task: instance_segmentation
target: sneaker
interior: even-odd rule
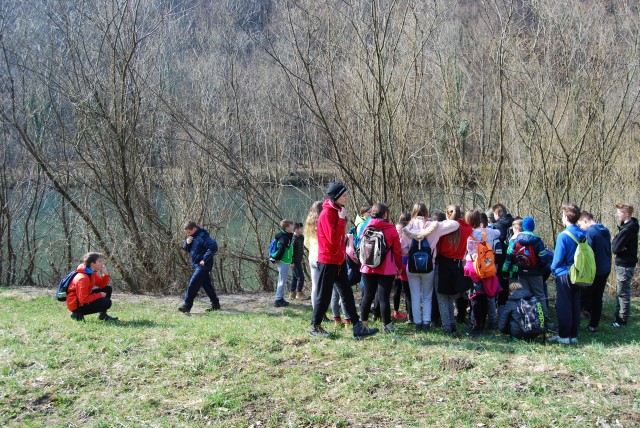
[[[551,337],[546,341],[549,343],[556,343],[565,345],[569,345],[571,342],[570,343],[570,338],[561,338],[561,337],[557,335],[552,337]]]
[[[333,322],[337,325],[341,327],[344,327],[345,324],[341,318],[342,317],[334,317],[333,320]]]
[[[383,330],[384,333],[395,333],[395,328],[392,323],[387,323],[389,324],[384,325]]]
[[[612,327],[617,328],[624,326],[626,326],[626,322],[623,321],[619,319],[615,319],[617,320],[612,323]]]
[[[393,319],[397,321],[407,320],[407,315],[400,312],[396,312],[393,316]]]
[[[361,321],[355,324],[354,323],[353,332],[354,338],[358,339],[369,336],[377,334],[380,330],[376,328],[370,328],[367,326]]]
[[[183,313],[190,313],[190,308],[184,305],[183,305],[179,307],[178,310]]]
[[[98,319],[104,321],[116,321],[119,319],[116,317],[109,316],[106,312],[102,312],[104,313],[100,313]]]
[[[219,310],[221,310],[221,308],[219,302],[217,303],[212,303],[210,307],[206,308],[205,311],[208,312]]]
[[[330,334],[323,329],[320,325],[312,325],[310,331],[310,335],[315,337],[319,337],[326,338],[330,336]]]
[[[570,338],[570,344],[573,345],[577,345],[578,343],[578,339],[577,337],[574,337]]]
[[[599,332],[598,327],[587,326],[587,331],[591,333],[597,333]]]
[[[72,312],[70,316],[71,316],[71,318],[77,321],[84,321],[84,316],[81,314],[77,312]]]
[[[289,306],[289,302],[288,302],[283,299],[279,299],[274,301],[274,307],[285,307]]]
[[[298,291],[296,294],[296,299],[301,300],[310,300],[311,298],[310,296],[306,296],[303,291]]]
[[[296,291],[291,291],[290,294],[290,300],[295,300],[296,298],[296,293],[297,295]]]
[[[467,335],[471,336],[472,337],[477,337],[482,335],[483,333],[484,332],[482,328],[474,326],[467,331]]]
[[[425,323],[423,323],[422,328],[422,332],[426,332],[425,333],[431,330],[431,323],[429,322]]]
[[[345,327],[350,326],[351,324],[351,320],[349,319],[345,319],[344,322]]]
[[[419,323],[415,324],[415,327],[416,333],[420,333],[422,331],[423,325],[422,323]]]
[[[415,322],[411,319],[407,319],[404,323],[408,325],[413,325],[414,323]]]

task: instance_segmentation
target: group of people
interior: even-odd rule
[[[389,208],[382,203],[362,207],[354,222],[354,227],[347,232],[347,187],[336,181],[327,187],[327,199],[313,203],[303,231],[300,225],[284,219],[280,224],[282,231],[276,235],[277,251],[269,256],[277,264],[279,273],[274,306],[288,306],[284,293],[290,264],[299,270],[303,255],[302,244],[295,249],[293,243],[302,241],[308,250],[313,311],[310,332],[312,336],[326,337],[330,334],[322,327],[330,305],[334,323],[353,325],[353,334],[358,338],[375,334],[380,330],[368,326],[369,317],[381,318],[384,333],[395,331],[393,321],[408,317],[418,333],[429,331],[438,319],[445,334],[457,334],[457,326],[470,313],[471,325],[466,334],[473,336],[482,335],[488,328],[495,328],[519,338],[517,301],[533,298],[540,304],[545,329],[557,332],[548,341],[564,344],[576,344],[581,317],[589,318],[587,331],[597,333],[601,319],[603,294],[611,268],[612,252],[615,256],[616,280],[616,306],[614,327],[626,326],[630,316],[631,282],[637,262],[638,225],[631,204],[616,205],[619,232],[613,240],[608,229],[595,221],[593,215],[570,203],[561,207],[564,230],[558,236],[552,252],[535,232],[535,220],[531,217],[514,219],[503,204],[495,204],[485,213],[474,209],[463,213],[458,205],[449,205],[444,212],[430,216],[425,203],[417,202],[410,213],[403,213],[397,223],[391,223]],[[594,252],[596,275],[591,286],[571,284],[569,273],[579,243],[586,240]],[[384,242],[382,255],[377,265],[366,264],[358,255],[360,243],[368,230],[376,231]],[[555,276],[557,325],[549,322],[547,280],[551,274]],[[419,270],[411,266],[415,252],[426,248],[429,259],[429,269]],[[302,289],[301,276],[295,276],[289,284],[294,299]],[[354,284],[360,284],[363,296],[357,309],[353,289]],[[402,292],[405,296],[407,316],[398,311]],[[391,301],[392,291],[394,295],[392,316]]]
[[[457,334],[457,326],[470,313],[471,325],[467,333],[473,336],[481,335],[490,327],[518,337],[516,301],[534,298],[541,304],[545,328],[558,332],[549,341],[565,344],[577,343],[581,316],[589,319],[587,331],[598,332],[602,311],[602,301],[614,254],[617,286],[614,327],[622,327],[630,321],[631,284],[638,258],[638,221],[633,215],[633,206],[627,203],[615,205],[619,231],[612,241],[610,231],[590,214],[572,203],[561,206],[564,230],[558,235],[553,253],[535,232],[535,220],[531,217],[513,219],[503,204],[497,204],[485,213],[474,209],[463,213],[458,205],[449,205],[444,212],[430,216],[424,202],[415,203],[411,212],[403,213],[397,223],[391,223],[389,207],[382,203],[361,207],[352,227],[347,233],[347,212],[348,190],[342,182],[332,182],[327,189],[327,198],[312,205],[304,225],[284,219],[269,249],[270,261],[277,265],[278,275],[274,304],[275,308],[288,306],[285,295],[290,268],[292,273],[289,285],[290,299],[311,299],[313,310],[310,331],[311,336],[326,337],[330,335],[322,326],[330,305],[334,323],[352,325],[354,337],[361,338],[378,333],[380,329],[369,327],[369,317],[380,318],[385,334],[395,331],[393,321],[406,319],[415,325],[416,332],[428,332],[438,319],[445,334]],[[67,305],[73,319],[82,320],[86,314],[99,313],[100,320],[111,321],[118,319],[107,314],[111,304],[110,278],[100,253],[91,252],[85,256],[68,288]],[[207,311],[220,310],[220,303],[210,276],[218,246],[205,230],[191,220],[182,225],[187,237],[182,248],[190,254],[193,271],[180,311],[188,314],[199,291],[202,287],[212,303]],[[589,287],[572,284],[569,274],[579,243],[585,240],[593,250],[595,261],[595,278]],[[376,263],[363,262],[360,242],[374,230],[379,241]],[[555,276],[557,325],[549,324],[547,280],[551,274]],[[304,248],[307,249],[312,286],[310,298],[304,295]],[[359,284],[362,296],[357,309],[353,286]],[[398,310],[402,293],[405,297],[407,316]],[[393,316],[390,300],[394,291]]]

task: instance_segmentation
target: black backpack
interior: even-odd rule
[[[411,273],[429,273],[433,271],[432,250],[426,238],[425,239],[419,240],[414,239],[412,240],[408,255],[408,263],[407,270]]]
[[[532,339],[545,332],[545,319],[542,304],[535,296],[529,299],[520,299],[518,302],[517,311],[520,316],[520,327],[523,333],[523,338]]]

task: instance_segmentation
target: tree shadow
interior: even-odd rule
[[[114,327],[125,328],[150,328],[171,327],[171,324],[162,323],[158,323],[154,321],[145,319],[135,319],[133,320],[125,320],[111,321],[107,324]]]

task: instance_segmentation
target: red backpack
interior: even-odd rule
[[[474,241],[478,242],[477,256],[473,262],[474,269],[479,278],[482,279],[490,278],[496,275],[497,271],[495,263],[495,255],[493,250],[490,245],[486,241],[486,228],[483,228],[482,235],[482,241],[479,241],[471,235],[470,236]]]
[[[517,241],[514,247],[513,252],[513,258],[518,267],[526,270],[534,268],[538,265],[538,259],[532,246],[528,245],[524,245],[519,241]]]

